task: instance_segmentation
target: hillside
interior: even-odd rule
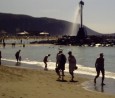
[[[70,27],[71,23],[66,21],[53,19],[49,18],[38,18],[25,15],[21,15],[7,14],[0,13],[0,31],[4,30],[4,31],[8,32],[9,35],[13,35],[17,33],[18,32],[26,31],[32,34],[37,35],[40,33],[38,32],[49,32],[51,36],[52,35],[64,35],[69,33],[67,32],[69,27]]]
[[[72,24],[72,23],[67,21],[55,19],[43,17],[41,19],[41,17],[39,18],[25,15],[9,14],[4,13],[0,13],[0,34],[4,32],[3,31],[7,32],[8,35],[14,35],[18,33],[19,32],[21,32],[26,31],[30,33],[30,35],[39,35],[40,32],[48,32],[51,36],[64,35],[69,35],[69,30]],[[85,26],[86,30],[88,35],[100,35],[100,33],[96,32]]]

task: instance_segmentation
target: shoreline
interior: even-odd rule
[[[101,74],[100,76],[97,80],[97,85],[94,85],[93,78],[94,80],[94,76],[87,74],[77,73],[77,72],[76,70],[75,76],[79,75],[81,78],[84,78],[88,80],[89,81],[87,81],[80,85],[83,85],[83,88],[89,91],[92,91],[106,94],[113,95],[115,94],[114,87],[114,79],[105,77],[105,83],[106,85],[102,87],[101,84]],[[7,64],[6,61],[5,61],[2,66],[5,66],[13,68],[27,69],[32,70],[39,70],[44,72],[44,65],[43,67],[39,66],[33,65],[30,64],[30,65],[23,63],[25,64],[21,63],[17,64],[16,62],[14,62],[7,61]],[[66,75],[70,77],[70,76],[69,72],[65,71]],[[51,71],[55,72],[55,70],[53,69],[49,69],[49,71]]]
[[[100,80],[99,78],[98,82],[97,87],[94,87],[93,83],[93,79],[94,77],[92,76],[76,73],[75,77],[75,81],[76,80],[80,81],[76,83],[64,82],[64,83],[56,81],[57,77],[56,73],[55,72],[50,70],[46,72],[44,71],[42,67],[41,68],[37,66],[37,67],[33,65],[34,64],[28,66],[28,64],[22,63],[21,62],[21,66],[15,62],[5,61],[4,64],[2,60],[3,66],[3,68],[6,73],[1,73],[2,82],[0,82],[0,87],[2,87],[0,90],[3,90],[4,92],[8,90],[8,91],[9,92],[5,93],[5,98],[10,98],[10,97],[11,94],[11,98],[18,98],[20,98],[16,97],[18,94],[23,96],[20,97],[21,98],[38,98],[39,95],[39,97],[40,98],[46,98],[44,97],[48,98],[54,96],[52,97],[57,98],[57,96],[62,97],[62,98],[67,97],[65,98],[70,98],[71,96],[74,98],[78,97],[85,98],[90,98],[94,97],[93,94],[102,94],[98,96],[96,95],[98,98],[114,98],[115,96],[115,95],[109,94],[110,91],[111,93],[113,89],[114,91],[114,85],[111,85],[111,78],[110,80],[109,78],[110,82],[109,80],[106,85],[104,87],[104,92],[101,91]],[[7,96],[9,96],[9,97],[6,97],[7,94],[8,93],[13,92],[11,91],[16,92],[16,96],[14,96],[12,93]],[[68,82],[71,76],[67,73],[68,75],[65,77]],[[23,90],[23,84],[25,88],[31,87],[29,88],[31,88],[28,92],[28,89]],[[14,84],[15,86],[12,91],[12,87]],[[34,84],[35,82],[35,86],[33,88],[32,84]],[[3,95],[4,97],[4,95],[3,91],[0,95]],[[23,92],[26,93],[27,96],[24,95],[23,94]],[[1,85],[6,85],[6,87],[5,88]],[[34,91],[40,94],[33,93],[33,91]],[[68,88],[69,85],[70,90],[67,90]],[[77,94],[81,94],[79,96],[75,95]],[[64,95],[64,97],[61,96],[60,94]],[[83,82],[86,85],[82,85]],[[42,83],[43,85],[44,88],[42,88]],[[8,68],[11,66],[13,68]],[[16,69],[19,68],[22,67],[21,69]],[[34,71],[33,69],[38,69]],[[84,93],[85,93],[85,95],[81,95]],[[7,67],[5,66],[3,65],[7,65]],[[10,74],[9,72],[8,70],[10,70]],[[39,79],[39,75],[40,73],[40,77]],[[32,92],[32,96],[30,93]],[[32,97],[35,95],[36,97]],[[31,79],[36,78],[33,80]],[[55,94],[58,93],[59,95]],[[106,97],[103,97],[101,96],[105,96]],[[53,92],[55,91],[56,89],[56,92]],[[64,89],[65,91],[65,92],[63,91]],[[67,95],[65,94],[66,92],[67,94]],[[45,93],[46,95],[46,96],[44,95]],[[17,68],[14,67],[16,66]],[[38,88],[35,87],[37,86]],[[62,88],[59,87],[61,86]],[[38,91],[41,90],[43,91]],[[86,95],[87,97],[84,96]],[[19,89],[19,93],[18,91]],[[54,91],[52,91],[53,89]],[[113,94],[115,94],[114,92]],[[48,45],[49,47],[49,44]],[[23,68],[24,67],[26,68]],[[50,75],[52,76],[49,76]],[[105,81],[106,83],[106,80]],[[50,84],[51,83],[53,84]],[[17,86],[18,85],[20,86]],[[51,89],[52,87],[52,90]],[[91,97],[88,97],[89,96]]]
[[[78,80],[78,82],[73,82],[75,83],[69,82],[68,82],[70,79],[70,75],[66,75],[65,78],[66,81],[67,79],[67,82],[62,82],[56,81],[57,77],[57,74],[52,70],[47,71],[41,70],[28,69],[12,67],[5,66],[1,65],[3,66],[0,66],[0,79],[1,77],[0,84],[0,96],[3,98],[39,98],[52,98],[50,97],[59,98],[71,98],[69,97],[76,98],[76,97],[83,98],[103,98],[114,98],[115,96],[115,95],[112,95],[104,93],[94,92],[84,89],[84,86],[81,84],[90,80],[86,77],[82,76],[78,74],[75,74],[75,80]],[[69,73],[64,73],[67,74]]]

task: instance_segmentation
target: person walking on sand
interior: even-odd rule
[[[20,54],[21,50],[18,50],[15,54],[15,55],[17,62],[18,62],[20,58]]]
[[[102,80],[101,84],[102,86],[105,85],[104,82],[105,75],[104,62],[103,53],[100,53],[100,57],[96,59],[95,66],[97,74],[94,79],[94,83],[96,84],[96,80],[99,76],[101,71],[102,75]]]
[[[47,67],[48,58],[50,55],[49,53],[48,55],[44,57],[43,61],[45,65],[45,66],[44,70],[48,70]]]
[[[56,59],[57,59],[57,62],[56,63],[58,63],[56,64],[56,69],[55,69],[58,76],[60,76],[58,77],[58,80],[60,80],[60,78],[62,78],[62,81],[64,81],[64,76],[66,76],[64,75],[64,70],[65,70],[66,56],[62,53],[62,50],[59,51],[59,53],[57,55]],[[60,75],[60,71],[62,72],[62,75]],[[62,77],[61,77],[62,76]]]
[[[73,82],[74,80],[74,69],[75,71],[78,67],[76,65],[77,62],[75,57],[73,56],[71,51],[68,52],[69,58],[68,56],[69,66],[69,72],[71,76],[71,78],[70,82]]]

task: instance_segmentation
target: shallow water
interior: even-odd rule
[[[16,51],[21,50],[21,54],[22,59],[21,63],[24,64],[33,66],[39,66],[44,67],[43,59],[45,55],[50,54],[52,55],[48,58],[49,60],[48,66],[50,69],[54,69],[55,67],[56,55],[61,47],[63,50],[63,52],[66,56],[68,59],[68,51],[72,51],[74,56],[75,56],[77,60],[77,64],[79,68],[79,71],[76,71],[83,74],[95,75],[95,61],[97,57],[98,57],[100,52],[102,52],[104,53],[105,63],[105,68],[107,77],[110,77],[115,79],[115,65],[114,67],[115,62],[114,57],[115,59],[115,51],[114,47],[84,47],[70,46],[46,45],[30,45],[25,47],[25,48],[20,45],[18,45],[14,48],[11,47],[13,46],[7,45],[5,48],[1,47],[0,48],[0,49],[2,53],[2,60],[12,62],[16,62],[15,55]],[[67,60],[66,69],[67,71],[68,69],[68,62]]]
[[[71,46],[67,46],[49,45],[29,45],[25,47],[22,47],[22,45],[16,45],[13,49],[11,45],[6,45],[6,46],[4,49],[1,45],[0,49],[2,53],[2,65],[6,65],[14,67],[24,68],[28,68],[39,69],[44,67],[43,59],[47,54],[51,54],[51,56],[47,59],[49,60],[48,64],[48,68],[54,70],[56,65],[55,63],[56,59],[56,55],[61,47],[62,50],[63,48],[63,52],[68,58],[68,51],[72,51],[74,56],[76,57],[77,61],[78,70],[75,71],[75,73],[78,73],[84,75],[89,75],[93,77],[90,79],[94,79],[93,78],[96,74],[94,64],[95,66],[95,62],[96,58],[100,55],[98,54],[102,52],[104,53],[105,63],[105,71],[106,69],[105,77],[109,79],[106,79],[105,81],[106,85],[103,88],[99,85],[101,84],[96,84],[98,85],[94,86],[93,81],[87,82],[85,87],[88,89],[95,91],[103,92],[107,93],[105,92],[115,93],[113,89],[114,89],[115,85],[115,65],[114,67],[115,62],[114,57],[115,59],[115,47],[85,47]],[[19,49],[21,50],[21,54],[22,59],[21,63],[16,63],[15,54]],[[64,71],[68,72],[68,60],[66,64],[66,70]],[[100,79],[99,78],[98,82],[99,83],[100,83]]]
[[[105,80],[105,84],[103,87],[101,84],[101,78],[100,76],[97,80],[97,82],[95,85],[93,81],[93,76],[91,81],[91,78],[90,81],[88,81],[82,84],[82,85],[86,90],[99,92],[102,93],[110,94],[111,95],[115,95],[115,80],[114,79],[106,78]]]

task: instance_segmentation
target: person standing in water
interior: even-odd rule
[[[50,55],[49,53],[48,55],[44,57],[43,61],[45,65],[45,66],[44,70],[48,70],[47,66],[48,58]]]
[[[21,50],[20,50],[16,52],[15,55],[17,62],[19,62],[20,56],[20,54]]]
[[[105,75],[104,62],[103,53],[100,53],[100,57],[96,59],[95,66],[97,74],[94,79],[94,83],[96,84],[96,80],[99,76],[101,71],[102,75],[102,80],[101,84],[102,86],[105,85],[104,82]]]

